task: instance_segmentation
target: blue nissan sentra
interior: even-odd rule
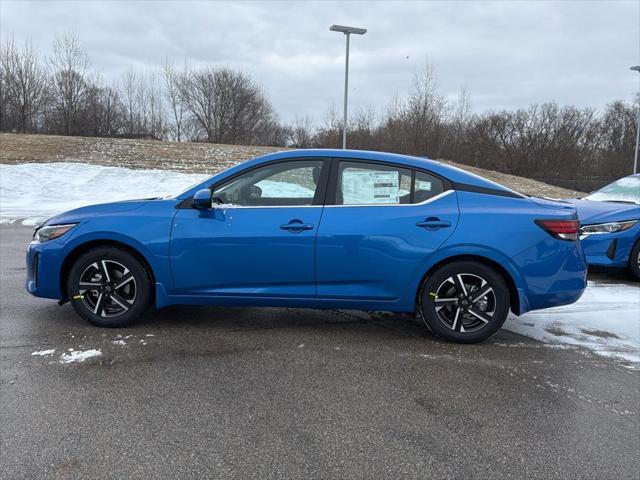
[[[52,217],[37,228],[27,251],[27,290],[35,296],[70,301],[78,315],[100,327],[122,327],[138,319],[152,303],[158,308],[175,304],[265,306],[417,312],[436,335],[452,341],[468,343],[486,340],[502,326],[510,310],[518,315],[528,311],[572,303],[579,299],[586,286],[586,261],[578,238],[579,226],[575,206],[565,203],[529,197],[457,168],[422,158],[375,152],[340,150],[302,150],[276,153],[257,158],[216,175],[173,198],[135,200],[84,207]]]
[[[593,265],[617,268],[626,268],[635,280],[640,280],[640,174],[635,174],[621,179],[606,186],[581,199],[570,200],[577,208],[581,225],[581,240],[589,266]]]

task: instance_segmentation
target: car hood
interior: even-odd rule
[[[67,211],[49,218],[39,226],[46,225],[70,223],[77,223],[86,219],[101,216],[111,215],[133,210],[139,208],[154,199],[149,197],[148,199],[144,199],[128,200],[108,203],[91,205]]]
[[[581,224],[585,225],[590,224],[603,223],[616,221],[635,220],[640,219],[640,205],[630,203],[614,202],[596,201],[576,199],[566,200],[576,206]]]

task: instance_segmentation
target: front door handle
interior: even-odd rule
[[[450,227],[452,223],[446,220],[442,220],[436,217],[430,217],[422,221],[416,223],[416,226],[424,228],[428,230],[436,230],[442,228]]]
[[[314,229],[314,225],[310,224],[304,224],[301,220],[297,219],[293,219],[287,224],[280,225],[281,229],[287,230],[293,233],[299,233],[303,231],[310,230]]]

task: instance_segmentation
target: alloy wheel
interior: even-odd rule
[[[103,259],[94,262],[85,269],[80,276],[78,287],[80,297],[85,307],[94,314],[103,317],[116,317],[128,311],[135,302],[137,293],[135,277],[125,265],[112,260]]]
[[[469,273],[459,273],[449,277],[440,284],[435,293],[434,304],[437,317],[448,329],[457,332],[471,332],[480,330],[490,323],[495,314],[497,306],[496,296],[494,290],[486,280],[477,275]]]

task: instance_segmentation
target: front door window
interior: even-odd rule
[[[318,187],[324,160],[296,160],[276,163],[254,169],[233,178],[215,187],[213,194],[214,202],[242,206],[305,206],[315,204],[316,196],[320,194]]]

